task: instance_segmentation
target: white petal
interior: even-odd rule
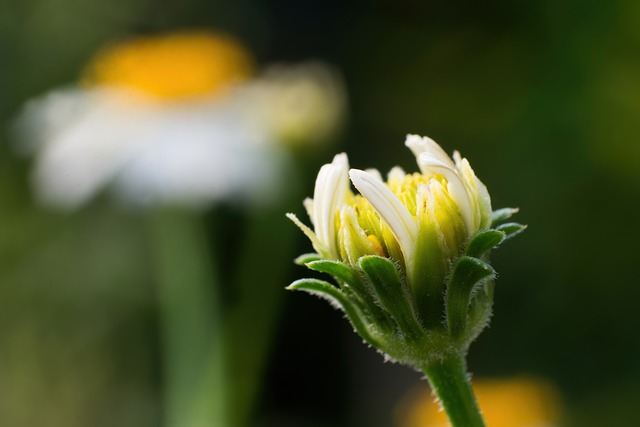
[[[354,185],[359,191],[371,204],[375,210],[389,227],[400,245],[408,270],[412,264],[413,250],[418,229],[415,219],[408,210],[383,182],[377,179],[372,175],[364,171],[355,169],[351,169],[349,175]]]
[[[75,208],[88,200],[105,186],[113,184],[118,195],[128,203],[166,202],[200,206],[224,198],[262,203],[274,200],[282,187],[280,179],[288,168],[288,153],[265,142],[272,139],[263,125],[250,118],[226,101],[204,99],[192,102],[159,104],[151,103],[130,94],[110,89],[57,93],[34,103],[27,110],[20,126],[31,124],[31,146],[24,149],[38,150],[34,178],[39,198],[46,202],[60,207]]]
[[[472,234],[476,231],[475,220],[475,210],[470,195],[465,186],[456,169],[451,167],[437,159],[428,153],[423,153],[418,158],[418,163],[422,172],[425,176],[429,176],[435,173],[441,175],[447,180],[448,184],[447,188],[451,196],[458,206],[467,228],[468,233]]]
[[[430,138],[409,134],[406,139],[405,144],[413,153],[418,158],[423,153],[428,153],[440,161],[453,168],[455,165],[446,152],[434,141]]]
[[[335,220],[336,214],[341,205],[345,203],[345,199],[349,189],[348,172],[348,159],[346,154],[342,153],[335,156],[331,164],[326,164],[322,166],[317,177],[314,191],[313,210],[313,220],[315,228],[315,233],[319,239],[329,250],[334,258],[338,258],[338,251],[336,241],[336,225]]]
[[[111,181],[118,172],[146,143],[135,135],[130,137],[144,113],[138,113],[134,117],[120,112],[111,105],[110,98],[103,99],[96,94],[88,93],[78,103],[77,107],[83,106],[82,111],[77,110],[72,120],[69,114],[49,115],[60,101],[71,101],[57,96],[43,101],[42,105],[38,106],[35,100],[32,105],[41,109],[32,117],[26,116],[21,119],[27,123],[32,119],[34,127],[39,129],[40,135],[33,135],[33,143],[37,142],[40,147],[33,175],[36,194],[40,201],[59,208],[74,209],[87,201]],[[64,95],[69,98],[73,95]]]
[[[388,176],[388,182],[397,182],[401,183],[405,180],[406,174],[403,169],[397,166],[394,166],[389,172],[387,178]]]
[[[303,200],[303,205],[311,221],[315,228],[315,226],[313,216],[313,199],[312,199],[308,197]]]
[[[459,174],[464,181],[466,186],[474,201],[475,213],[475,230],[490,227],[492,209],[490,196],[486,187],[477,177],[466,158],[462,158],[455,163],[457,163]]]
[[[459,168],[462,161],[462,158],[459,152],[460,151],[455,150],[453,154],[453,157],[455,164],[456,167]]]
[[[378,179],[382,181],[383,179],[381,174],[378,169],[374,168],[368,168],[364,170],[369,173]]]

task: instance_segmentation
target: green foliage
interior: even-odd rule
[[[502,224],[496,227],[496,230],[503,232],[506,234],[505,240],[515,236],[519,234],[527,228],[528,226],[517,223],[512,222],[508,223]]]
[[[286,288],[292,290],[302,290],[325,299],[333,306],[343,311],[347,316],[355,330],[367,343],[376,347],[381,345],[370,329],[371,325],[366,323],[364,320],[363,314],[357,304],[356,304],[343,293],[331,284],[327,282],[315,279],[299,279]]]
[[[479,258],[487,252],[502,243],[506,238],[506,233],[498,230],[491,229],[489,230],[483,230],[477,233],[470,241],[466,249],[465,254],[471,257]]]
[[[420,326],[416,317],[409,292],[401,277],[395,264],[388,259],[377,256],[365,256],[359,259],[359,266],[365,274],[369,282],[374,289],[379,300],[382,306],[396,322],[402,334],[415,338],[420,335]]]
[[[492,212],[492,227],[494,227],[508,219],[519,211],[519,208],[502,208]]]
[[[449,333],[454,340],[458,339],[465,331],[467,327],[468,309],[473,288],[483,280],[495,276],[495,271],[490,265],[479,259],[468,256],[463,256],[456,262],[452,273],[447,285],[446,304],[447,318]]]
[[[322,259],[320,255],[316,253],[307,253],[299,256],[295,258],[294,263],[298,265],[305,265],[310,262],[315,261]]]

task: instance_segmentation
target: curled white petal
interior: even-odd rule
[[[383,179],[382,175],[378,169],[374,168],[368,168],[364,170],[369,173],[381,181],[383,181]]]
[[[389,227],[397,240],[401,248],[407,264],[407,268],[410,269],[413,261],[414,244],[416,240],[418,229],[415,219],[408,210],[383,182],[379,180],[374,176],[364,171],[356,169],[350,169],[349,175],[354,185],[358,190],[369,202],[382,219]]]
[[[406,139],[405,144],[413,153],[418,158],[423,153],[430,153],[435,158],[441,162],[454,169],[455,164],[444,150],[434,141],[430,138],[409,134]]]
[[[474,207],[475,219],[475,225],[476,229],[486,228],[490,226],[492,209],[490,196],[486,187],[477,177],[466,158],[459,158],[459,154],[456,163],[459,174],[465,183],[466,186],[469,190]]]
[[[315,233],[326,248],[333,258],[337,259],[339,256],[336,239],[336,231],[335,220],[338,209],[345,203],[345,199],[349,190],[348,169],[348,158],[344,152],[335,156],[332,163],[323,165],[318,174],[315,185],[313,203],[313,216],[311,218],[315,228]]]
[[[453,154],[453,157],[456,168],[458,168],[459,170],[462,160],[462,158],[460,152],[457,150],[455,150]]]
[[[442,175],[447,181],[447,187],[450,194],[457,204],[464,220],[469,234],[473,234],[476,230],[475,215],[475,210],[468,190],[459,175],[457,169],[441,161],[433,156],[429,152],[424,152],[418,156],[418,163],[422,172],[426,177],[435,174]]]

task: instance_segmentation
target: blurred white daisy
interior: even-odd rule
[[[27,104],[17,123],[19,149],[36,157],[33,175],[34,190],[39,201],[60,208],[72,209],[81,206],[107,186],[112,187],[120,198],[132,204],[173,203],[190,206],[205,206],[219,200],[258,203],[276,198],[289,166],[289,145],[329,140],[339,127],[345,110],[344,96],[340,80],[333,71],[318,63],[289,67],[272,67],[261,76],[251,78],[253,65],[248,53],[235,41],[225,36],[208,32],[183,32],[137,39],[113,46],[99,53],[85,71],[81,85],[54,91]]]
[[[319,144],[331,138],[341,126],[346,110],[344,91],[337,73],[320,62],[311,62],[295,66],[280,64],[271,66],[265,70],[260,79],[256,79],[249,87],[250,97],[255,108],[254,112],[270,127],[271,131],[289,143],[298,145]]]

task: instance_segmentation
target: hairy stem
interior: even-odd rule
[[[422,369],[430,383],[443,408],[447,414],[453,427],[484,427],[485,425],[477,404],[466,370],[466,363],[463,354],[451,354],[443,359],[425,365]]]

